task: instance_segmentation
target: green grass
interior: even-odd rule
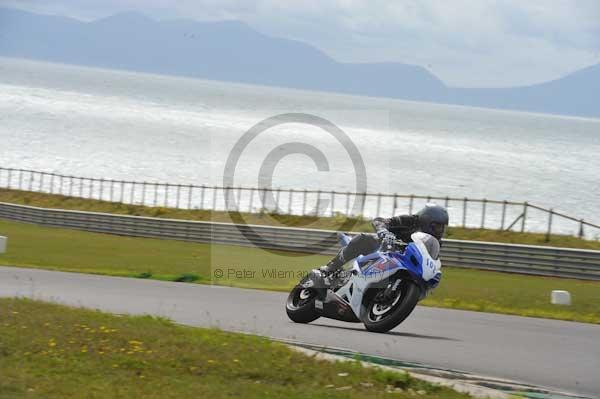
[[[274,269],[288,272],[305,271],[326,261],[329,257],[317,255],[293,254],[286,252],[268,252],[261,249],[154,239],[126,237],[38,226],[0,220],[0,235],[8,236],[8,252],[0,255],[0,264],[50,269],[176,281],[180,280],[209,282],[217,269],[223,271],[224,278],[214,280],[222,284],[253,288],[278,289],[288,289],[293,279],[285,278],[272,278],[262,273]],[[245,270],[257,272],[253,277],[243,276],[235,279],[235,275]]]
[[[270,252],[255,248],[203,244],[155,239],[125,237],[37,226],[23,223],[0,221],[0,234],[9,237],[7,254],[0,255],[0,264],[89,273],[160,279],[174,281],[178,280],[285,291],[298,281],[300,275],[314,267],[326,263],[327,256],[294,254],[286,252]],[[432,306],[589,322],[600,323],[600,282],[512,274],[445,267],[441,285],[422,304]],[[550,292],[556,288],[570,291],[573,298],[573,306],[563,307],[549,304]],[[223,272],[221,277],[214,275],[219,271]]]
[[[57,195],[14,190],[0,189],[0,202],[4,202],[49,208],[56,208],[99,212],[131,215],[180,219],[225,222],[232,223],[231,216],[225,212],[215,212],[207,210],[187,210],[159,207],[148,207],[122,204],[111,202],[76,198]],[[600,250],[600,241],[585,240],[570,236],[560,235],[552,235],[548,240],[545,234],[532,233],[451,227],[446,238],[509,243],[591,249]],[[253,224],[282,225],[290,227],[303,227],[338,230],[346,221],[353,231],[372,231],[370,221],[359,218],[348,218],[340,216],[332,217],[318,217],[286,215],[252,214],[242,213],[240,215],[246,223]]]
[[[326,362],[298,353],[279,343],[255,336],[180,326],[161,318],[120,316],[22,299],[0,299],[0,398],[215,398],[313,398],[414,397],[416,392],[428,398],[464,398],[468,396],[414,379],[402,372],[394,373],[362,367],[358,362]],[[348,391],[335,389],[349,386]]]

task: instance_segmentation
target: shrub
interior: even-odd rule
[[[192,282],[196,281],[200,279],[200,276],[196,274],[190,273],[184,273],[174,279],[174,281],[179,282]]]

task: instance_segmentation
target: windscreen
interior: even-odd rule
[[[413,241],[419,240],[424,244],[429,254],[433,259],[437,260],[439,256],[440,246],[439,242],[436,238],[429,234],[421,232],[417,232],[412,235]]]

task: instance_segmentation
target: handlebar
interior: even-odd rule
[[[385,252],[389,252],[398,249],[404,250],[408,245],[409,244],[399,239],[398,239],[396,240],[395,240],[393,245],[392,248],[385,248],[384,242],[383,244],[382,242],[379,248],[379,251]]]

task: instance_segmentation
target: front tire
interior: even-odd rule
[[[367,312],[364,323],[367,330],[373,332],[384,333],[394,328],[406,319],[414,309],[420,297],[420,289],[413,281],[407,280],[403,280],[399,286],[397,295],[393,298],[388,300],[383,298],[383,292],[380,291],[369,299],[367,306]]]
[[[317,296],[317,292],[313,289],[309,289],[305,288],[300,285],[296,285],[289,294],[286,304],[286,313],[291,320],[297,323],[309,323],[319,318],[320,317],[315,308],[315,300]]]

